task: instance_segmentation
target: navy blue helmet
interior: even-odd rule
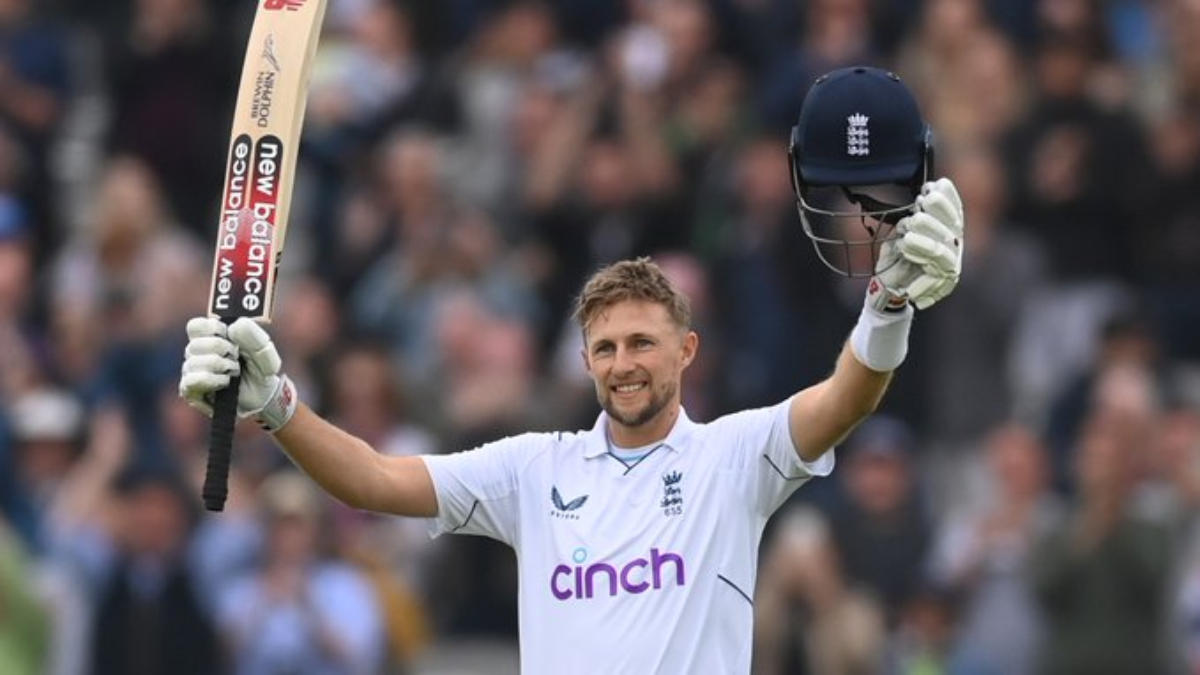
[[[933,177],[933,137],[912,93],[896,74],[878,68],[857,66],[832,71],[818,78],[807,93],[789,142],[789,164],[802,225],[821,260],[831,269],[846,276],[863,277],[874,274],[880,244],[897,236],[896,224],[913,210],[922,185]]]

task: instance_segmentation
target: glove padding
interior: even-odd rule
[[[294,386],[289,378],[281,373],[281,359],[269,335],[261,325],[243,316],[228,326],[218,318],[198,317],[190,320],[187,325],[189,341],[186,347],[178,393],[190,405],[211,418],[215,393],[228,386],[232,376],[241,375],[238,393],[238,417],[252,417],[269,432],[276,432],[292,418],[297,402]]]
[[[884,309],[893,298],[905,298],[919,309],[926,309],[950,294],[958,282],[961,273],[964,231],[964,220],[962,203],[954,184],[946,177],[925,184],[915,202],[916,212],[900,220],[897,226],[898,237],[885,242],[881,245],[876,278],[886,291],[882,300],[871,300],[875,309]]]

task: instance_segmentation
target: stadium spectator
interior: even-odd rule
[[[51,273],[50,320],[58,350],[54,355],[59,377],[99,400],[114,397],[136,410],[147,401],[156,401],[177,367],[173,358],[164,355],[178,339],[174,329],[182,314],[194,313],[204,306],[207,268],[196,236],[182,228],[171,209],[153,167],[134,156],[114,157],[103,169],[86,228],[76,232],[57,254]],[[163,429],[158,415],[130,415],[140,462],[171,464],[162,443]]]
[[[930,560],[930,577],[934,585],[955,594],[960,611],[957,626],[946,658],[950,672],[977,673],[1034,673],[1044,633],[1041,614],[1029,580],[1031,549],[1062,516],[1063,505],[1051,489],[1051,474],[1046,449],[1033,429],[1009,422],[993,428],[983,440],[982,458],[985,480],[970,483],[963,489],[984,493],[971,503],[960,503],[950,509],[939,526]]]
[[[123,470],[117,481],[111,530],[94,552],[103,563],[93,571],[95,580],[90,669],[97,675],[171,673],[207,675],[219,671],[222,661],[215,626],[197,596],[197,588],[187,555],[187,545],[196,515],[193,501],[176,475],[131,466]]]
[[[0,607],[4,607],[0,614],[0,672],[13,673],[45,673],[52,636],[46,609],[35,591],[37,585],[30,564],[33,559],[19,537],[0,513]]]
[[[266,533],[260,562],[249,574],[233,580],[221,593],[218,603],[217,621],[232,672],[241,675],[289,672],[321,674],[379,672],[385,655],[383,618],[367,577],[355,567],[328,555],[328,512],[321,495],[292,468],[271,475],[259,488],[260,522]]]
[[[923,334],[925,352],[940,355],[923,366],[928,375],[921,394],[930,412],[923,425],[931,446],[943,452],[950,463],[964,459],[962,448],[978,442],[986,431],[1018,414],[1023,409],[1017,397],[1020,390],[1014,379],[1013,347],[1025,307],[1034,296],[1047,288],[1049,271],[1045,249],[1041,242],[1007,218],[1008,186],[1001,158],[994,146],[983,144],[953,147],[938,154],[939,165],[956,177],[971,229],[965,248],[966,269],[958,290],[971,300],[951,305],[930,316]]]
[[[829,524],[818,511],[808,508],[798,508],[789,513],[778,528],[776,537],[765,553],[756,594],[755,673],[759,675],[782,675],[786,673],[805,673],[811,675],[872,675],[882,671],[888,636],[884,609],[875,595],[847,581]]]
[[[771,133],[785,133],[793,123],[808,88],[819,75],[833,69],[859,63],[871,63],[883,61],[877,51],[873,38],[871,4],[868,0],[816,0],[805,4],[800,33],[795,37],[791,48],[780,52],[771,64],[760,72],[758,99],[758,116],[765,130]]]
[[[348,343],[341,346],[327,364],[329,401],[325,407],[332,419],[370,442],[384,454],[410,456],[441,453],[440,437],[416,418],[414,392],[402,388],[401,364],[395,363],[385,347],[371,343]],[[389,565],[389,572],[410,588],[420,588],[429,571],[428,559],[436,546],[429,542],[425,529],[419,522],[401,519],[375,519],[363,514],[347,515],[357,526],[357,537],[337,537],[348,549],[357,549],[364,539],[373,542],[368,548]]]
[[[1160,524],[1146,519],[1131,509],[1130,498],[1135,482],[1134,462],[1144,438],[1142,426],[1130,425],[1121,413],[1097,407],[1080,433],[1073,465],[1078,486],[1078,496],[1065,518],[1034,546],[1031,558],[1031,572],[1038,603],[1046,619],[1046,629],[1037,669],[1046,674],[1089,672],[1163,672],[1163,647],[1165,643],[1166,580],[1170,565],[1169,531]]]
[[[47,385],[41,385],[16,395],[9,407],[11,442],[11,485],[5,497],[6,509],[13,524],[24,540],[23,545],[40,554],[52,545],[53,533],[48,530],[53,526],[48,522],[54,501],[63,498],[62,487],[67,477],[76,466],[87,442],[87,412],[81,399],[71,391]]]
[[[108,154],[131,155],[146,163],[163,187],[166,203],[186,231],[207,238],[218,215],[219,200],[212,193],[220,188],[231,113],[243,48],[223,38],[226,33],[216,20],[214,7],[200,0],[136,0],[117,40],[102,45],[103,79],[111,114],[103,142]]]
[[[38,3],[27,0],[3,0],[0,4],[0,93],[0,135],[12,135],[13,147],[0,149],[0,155],[7,151],[15,152],[22,169],[12,185],[4,180],[12,177],[0,175],[0,193],[7,187],[27,205],[33,226],[31,234],[35,257],[42,262],[60,243],[65,233],[53,188],[57,183],[52,164],[54,144],[62,128],[72,96],[79,84],[76,57],[72,49],[70,32]],[[0,164],[8,161],[0,156]]]
[[[877,416],[863,423],[847,440],[845,465],[839,473],[845,496],[830,507],[829,518],[834,539],[848,580],[874,593],[883,607],[889,628],[895,627],[908,603],[923,586],[925,562],[931,542],[932,530],[918,473],[917,440],[909,426],[902,421],[885,416]]]

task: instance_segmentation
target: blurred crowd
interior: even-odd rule
[[[892,68],[913,88],[937,134],[937,171],[956,180],[968,219],[963,281],[949,300],[915,320],[910,353],[878,415],[845,442],[833,477],[805,485],[767,527],[756,599],[755,673],[855,674],[1200,673],[1200,250],[1200,0],[331,0],[314,68],[273,335],[305,401],[385,454],[451,453],[515,431],[588,427],[598,411],[567,313],[580,282],[601,263],[651,253],[691,297],[703,347],[684,380],[684,405],[695,420],[776,402],[827,373],[861,306],[862,284],[828,274],[801,233],[787,171],[786,138],[810,81],[827,69],[863,63]],[[0,0],[0,674],[504,673],[516,647],[515,560],[501,545],[471,537],[428,539],[423,523],[356,512],[321,495],[252,424],[238,428],[229,504],[219,516],[198,509],[208,423],[175,396],[187,318],[204,312],[233,99],[255,2],[239,0]]]

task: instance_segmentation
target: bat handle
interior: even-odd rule
[[[202,491],[202,496],[206,510],[217,512],[223,511],[228,492],[228,478],[231,462],[232,443],[237,413],[238,392],[240,377],[231,377],[228,386],[218,391],[215,396],[210,431],[210,442],[205,479]]]

